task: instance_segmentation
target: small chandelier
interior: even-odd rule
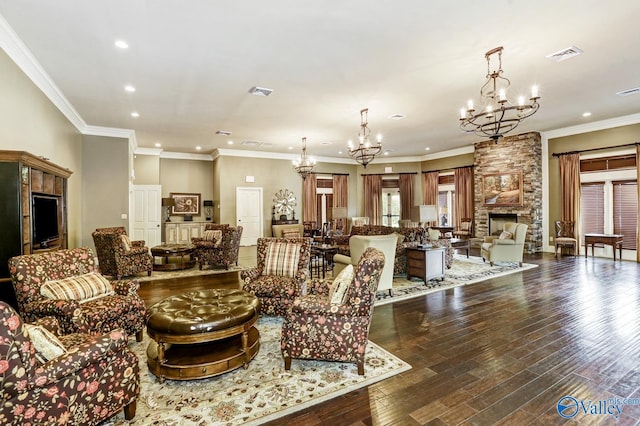
[[[314,159],[307,157],[306,150],[306,137],[303,137],[302,140],[303,147],[301,156],[299,160],[293,160],[293,166],[295,170],[302,178],[304,180],[312,173],[316,163]]]
[[[517,104],[510,102],[507,97],[507,91],[510,86],[510,80],[503,76],[502,63],[501,59],[503,47],[499,46],[489,51],[484,55],[487,61],[487,80],[480,90],[482,107],[477,111],[474,107],[473,101],[469,99],[467,107],[460,110],[460,127],[464,132],[473,133],[482,137],[488,137],[496,142],[503,135],[515,129],[522,120],[534,114],[539,109],[538,98],[538,86],[532,86],[529,101],[525,102],[524,96],[519,96]],[[490,71],[491,56],[498,54],[498,70]]]
[[[360,111],[361,117],[361,126],[358,134],[359,142],[358,147],[354,148],[352,141],[349,139],[348,146],[349,155],[359,163],[363,165],[364,169],[382,150],[382,134],[377,135],[377,145],[372,145],[369,139],[369,136],[371,132],[368,126],[367,118],[368,114],[368,109],[366,108]]]

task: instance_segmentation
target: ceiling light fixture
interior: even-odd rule
[[[301,156],[299,160],[293,160],[293,166],[295,170],[302,178],[304,180],[312,173],[316,163],[314,159],[307,157],[306,150],[306,137],[302,137],[302,152]]]
[[[121,40],[117,40],[115,43],[115,46],[122,49],[126,49],[129,47],[127,43],[125,41]]]
[[[131,117],[137,118],[141,115],[137,112],[132,112],[131,115]]]
[[[368,108],[360,110],[361,118],[361,126],[358,134],[359,144],[357,148],[353,146],[351,139],[348,143],[348,151],[350,156],[359,163],[363,165],[364,169],[382,150],[382,134],[377,135],[377,145],[372,145],[369,138],[371,132],[368,126]]]
[[[460,110],[460,127],[464,132],[473,133],[482,137],[488,137],[497,143],[498,139],[510,131],[514,130],[522,120],[534,114],[539,109],[538,98],[538,86],[532,86],[529,102],[525,102],[524,96],[519,96],[517,104],[511,103],[507,97],[507,91],[510,86],[510,80],[503,76],[502,63],[501,59],[503,47],[501,46],[488,51],[485,55],[487,62],[487,80],[480,90],[481,102],[481,107],[477,112],[474,106],[473,101],[469,99],[467,107]],[[491,56],[498,54],[498,70],[490,71]]]
[[[125,91],[130,92],[134,92],[136,91],[135,87],[131,85],[128,85],[124,87]]]

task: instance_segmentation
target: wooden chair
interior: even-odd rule
[[[472,218],[462,218],[458,227],[453,233],[454,237],[465,239],[471,238],[472,234]]]
[[[556,234],[555,239],[555,256],[557,259],[558,248],[571,247],[573,256],[576,256],[577,252],[577,240],[575,236],[574,228],[575,224],[573,221],[555,221],[555,230]]]

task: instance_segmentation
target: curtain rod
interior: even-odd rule
[[[581,150],[571,151],[570,152],[554,153],[551,155],[554,157],[558,157],[563,155],[574,154],[578,154],[586,152],[591,152],[605,150],[618,148],[635,146],[640,145],[640,142],[634,142],[636,143],[632,143],[619,145],[607,147],[594,148]]]
[[[397,172],[393,173],[379,173],[365,174],[361,174],[361,176],[384,176],[403,175],[414,175],[418,173],[419,172]]]
[[[348,176],[351,174],[347,173],[341,173],[323,172],[311,172],[311,174],[326,175],[346,176]]]
[[[423,174],[435,172],[450,171],[454,171],[458,169],[470,168],[474,168],[476,166],[472,165],[467,165],[469,166],[462,166],[451,168],[434,170],[424,171],[422,171]]]

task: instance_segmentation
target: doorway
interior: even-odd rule
[[[257,245],[257,239],[263,236],[263,189],[251,187],[236,187],[236,225],[242,226],[243,230],[240,245],[243,246]]]
[[[161,185],[132,185],[130,209],[130,222],[129,231],[131,240],[144,240],[147,247],[153,247],[161,244],[162,240],[162,230],[161,226],[162,222],[161,197]]]

